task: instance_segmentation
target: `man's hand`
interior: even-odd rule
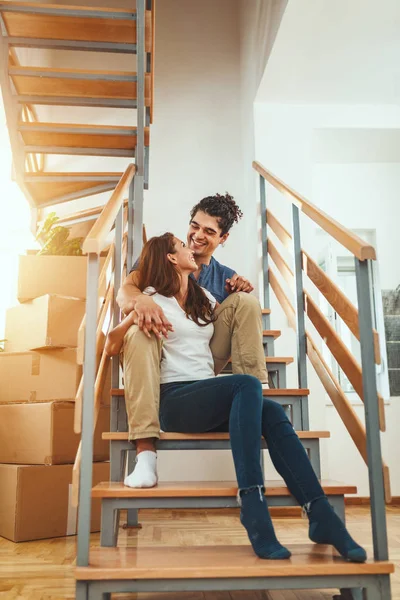
[[[226,291],[230,293],[237,292],[242,292],[249,293],[255,289],[250,282],[250,281],[243,277],[236,274],[234,274],[232,278],[226,279],[226,283],[225,287]]]
[[[135,312],[137,316],[137,324],[147,337],[151,338],[151,333],[154,333],[159,339],[163,336],[167,338],[169,331],[173,331],[173,327],[166,317],[161,307],[149,296],[141,296],[137,298],[135,306]]]

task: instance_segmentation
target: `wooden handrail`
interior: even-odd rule
[[[335,330],[331,325],[328,320],[304,288],[305,312],[343,371],[350,381],[359,397],[363,400],[363,392],[362,371],[361,367]],[[278,269],[293,291],[294,285],[294,279],[293,274],[289,267],[272,242],[268,239],[268,252]],[[385,420],[384,401],[381,395],[378,393],[379,412],[380,428],[382,432],[386,430]],[[343,294],[345,303],[341,308],[353,307],[353,306]],[[358,323],[358,312],[354,307],[355,315]],[[332,283],[327,277],[326,282],[328,285]],[[314,263],[315,267],[319,267]]]
[[[123,197],[125,192],[129,186],[134,176],[136,168],[134,164],[130,164],[122,176],[109,200],[103,209],[99,217],[84,241],[82,249],[85,254],[93,253],[99,256],[105,244],[107,236],[111,230],[120,209],[123,203]]]
[[[114,286],[110,283],[106,296],[99,315],[96,331],[96,348],[97,362],[101,362],[102,354],[104,354],[104,350],[101,343],[105,338],[102,330],[107,313],[109,309],[114,292]],[[75,400],[75,405],[74,428],[75,433],[81,433],[82,419],[83,382],[83,376],[82,374],[81,382]]]
[[[266,216],[267,224],[272,230],[281,242],[286,248],[291,249],[292,247],[292,238],[291,234],[287,231],[279,221],[271,212],[268,208],[266,211]]]
[[[307,292],[305,292],[305,310],[308,317],[338,363],[341,368],[348,378],[361,400],[364,400],[364,396],[362,376],[362,370],[359,364],[343,342],[328,320]],[[382,396],[378,393],[380,431],[386,431],[385,421],[384,402]]]
[[[81,323],[78,330],[77,343],[77,364],[83,364],[84,356],[84,344],[86,324],[86,313],[82,319]],[[98,289],[101,289],[106,279],[106,275],[111,261],[114,257],[114,252],[115,246],[113,242],[110,246],[98,280]],[[101,306],[99,303],[98,310],[98,316],[101,310]]]
[[[334,282],[325,273],[306,252],[302,248],[302,269],[317,288],[324,296],[332,307],[344,321],[358,341],[360,340],[358,313],[357,309]],[[267,245],[268,252],[285,279],[293,289],[294,282],[293,278],[293,273],[276,248],[270,238],[268,238]],[[291,234],[282,226],[277,218],[267,209],[267,223],[274,233],[286,247],[290,247],[292,238]],[[381,357],[380,350],[379,335],[377,331],[373,328],[375,363],[381,365]]]
[[[62,217],[57,220],[57,225],[61,224],[66,225],[71,221],[74,221],[80,219],[93,220],[98,217],[101,213],[105,205],[101,205],[99,206],[74,213]],[[124,200],[124,207],[128,205],[128,200]]]
[[[294,292],[294,276],[293,272],[288,265],[276,248],[272,241],[268,238],[268,253],[281,273],[285,280]]]
[[[261,175],[272,185],[284,195],[288,197],[292,203],[296,204],[300,210],[351,252],[355,256],[360,260],[376,260],[376,253],[374,247],[363,240],[317,207],[295,191],[278,178],[257,161],[253,161],[253,168]]]
[[[358,314],[357,309],[349,300],[341,290],[326,274],[304,250],[302,250],[302,266],[305,273],[327,300],[339,316],[341,317],[358,341],[360,341],[360,336]],[[375,360],[375,364],[381,364],[381,359],[379,341],[379,333],[373,328]]]
[[[110,359],[107,355],[103,352],[96,377],[95,384],[94,415],[94,422],[93,427],[95,431],[100,410],[102,389]],[[73,468],[72,479],[72,489],[71,500],[72,506],[77,507],[79,502],[79,484],[81,460],[81,443],[80,441]]]
[[[341,388],[339,383],[328,366],[308,332],[306,332],[307,340],[307,354],[312,365],[320,380],[343,422],[353,441],[360,453],[365,463],[368,464],[366,444],[366,432],[364,427],[346,396]],[[289,325],[292,329],[296,330],[295,310],[286,295],[278,281],[273,271],[269,268],[269,282],[288,320]],[[385,488],[385,498],[387,503],[391,503],[390,479],[389,470],[386,464],[382,462]]]

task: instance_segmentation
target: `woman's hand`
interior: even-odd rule
[[[163,336],[167,338],[169,331],[173,331],[173,326],[166,317],[161,307],[149,296],[142,295],[137,298],[134,311],[137,315],[137,326],[143,331],[147,337],[151,338],[151,333],[154,333],[159,339]]]
[[[236,274],[234,274],[232,278],[226,280],[226,284],[225,288],[227,292],[231,293],[236,292],[242,292],[249,293],[255,289],[250,282],[250,281],[243,277]]]

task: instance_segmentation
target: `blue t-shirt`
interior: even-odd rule
[[[216,299],[221,304],[229,295],[225,288],[226,283],[226,279],[231,278],[236,272],[230,268],[219,263],[215,258],[211,257],[209,265],[202,264],[200,273],[196,283],[208,290]],[[193,274],[189,275],[194,278]]]
[[[230,294],[225,290],[226,279],[232,278],[235,273],[235,271],[230,268],[219,263],[215,258],[211,257],[209,265],[201,265],[201,270],[197,282],[201,286],[208,290],[216,299],[221,304]],[[130,272],[137,270],[139,260],[137,260]],[[192,273],[190,276],[195,279]]]

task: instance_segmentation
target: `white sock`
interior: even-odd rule
[[[157,472],[157,454],[152,451],[144,451],[137,454],[135,469],[125,478],[124,483],[127,486],[134,488],[147,488],[154,487],[157,483],[158,479]]]
[[[268,382],[264,382],[266,383],[262,383],[262,389],[270,389],[270,387]]]

